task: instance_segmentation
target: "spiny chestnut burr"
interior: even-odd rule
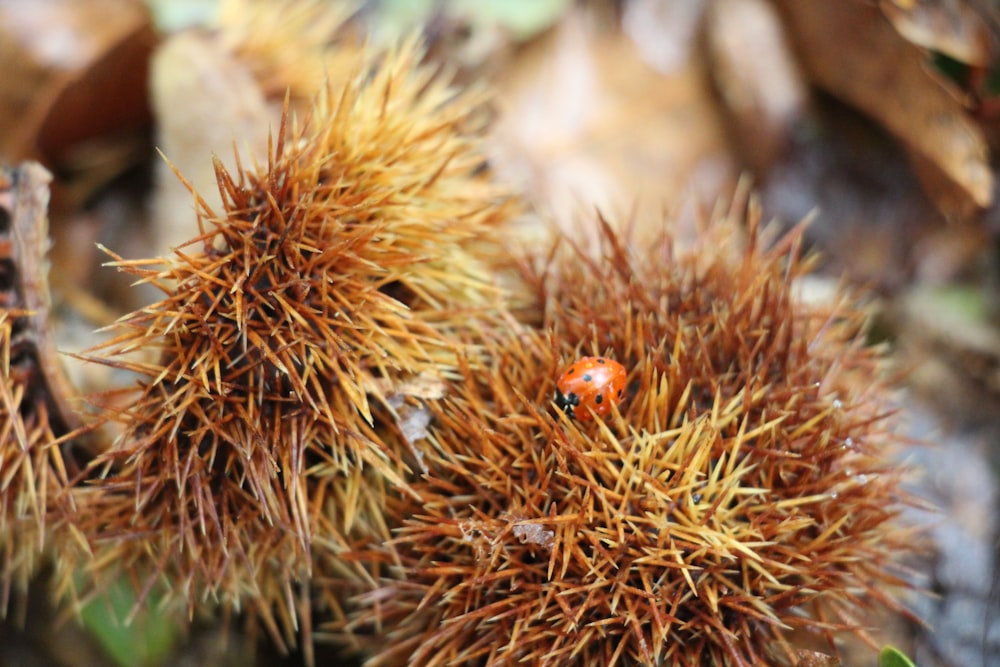
[[[337,551],[357,535],[386,531],[378,514],[388,490],[403,488],[412,452],[396,427],[392,400],[405,395],[414,378],[439,383],[455,370],[462,343],[456,334],[494,307],[498,291],[492,283],[488,241],[515,210],[511,200],[484,172],[478,137],[480,96],[460,94],[419,62],[421,49],[410,41],[392,52],[360,58],[347,84],[328,86],[305,119],[284,118],[265,166],[227,168],[215,161],[223,208],[215,212],[198,199],[199,236],[165,259],[114,261],[116,266],[161,289],[163,299],[124,317],[111,328],[118,335],[89,354],[93,361],[133,372],[140,379],[133,398],[117,395],[105,414],[121,428],[117,442],[92,466],[98,477],[77,496],[87,520],[85,531],[101,548],[93,574],[100,580],[130,571],[144,595],[159,581],[168,600],[184,600],[192,611],[202,601],[220,601],[225,608],[251,608],[276,638],[308,632],[309,583],[313,549]]]
[[[535,288],[537,319],[525,324],[500,322],[479,332],[489,365],[467,368],[445,399],[430,406],[434,419],[424,459],[429,472],[389,506],[401,523],[390,546],[401,567],[364,600],[346,627],[360,637],[373,632],[370,665],[656,665],[673,667],[750,666],[793,663],[799,632],[816,635],[831,646],[840,632],[865,634],[864,612],[874,605],[903,610],[890,593],[903,582],[897,559],[911,544],[896,516],[908,501],[888,452],[899,442],[891,429],[889,391],[878,377],[883,353],[864,344],[865,310],[846,296],[822,306],[797,299],[795,281],[809,266],[797,255],[801,228],[767,245],[757,210],[736,205],[730,215],[707,227],[686,251],[669,229],[639,248],[604,224],[598,253],[566,245],[525,264],[525,279]],[[556,381],[566,364],[584,355],[614,358],[627,369],[625,398],[602,419],[572,419],[553,402]]]

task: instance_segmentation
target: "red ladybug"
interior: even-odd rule
[[[591,419],[591,412],[603,417],[611,412],[611,407],[621,401],[625,388],[627,373],[625,367],[613,360],[605,357],[582,357],[568,367],[558,379],[554,402],[570,416],[583,421]]]

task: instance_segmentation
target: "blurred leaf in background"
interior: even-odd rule
[[[180,629],[170,616],[159,611],[156,604],[147,601],[136,611],[137,598],[134,589],[128,582],[120,580],[108,588],[105,594],[94,599],[81,610],[82,622],[112,658],[123,667],[145,667],[163,664],[175,649],[180,636]]]

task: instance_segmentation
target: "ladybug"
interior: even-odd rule
[[[591,419],[591,411],[602,417],[610,413],[611,407],[621,401],[625,388],[627,372],[623,365],[607,357],[582,357],[569,366],[558,379],[554,401],[556,405],[570,416],[583,421]]]

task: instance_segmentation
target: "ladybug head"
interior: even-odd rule
[[[556,389],[554,399],[555,404],[569,416],[572,418],[575,417],[574,408],[580,404],[580,396],[573,392],[564,393],[558,389]]]

